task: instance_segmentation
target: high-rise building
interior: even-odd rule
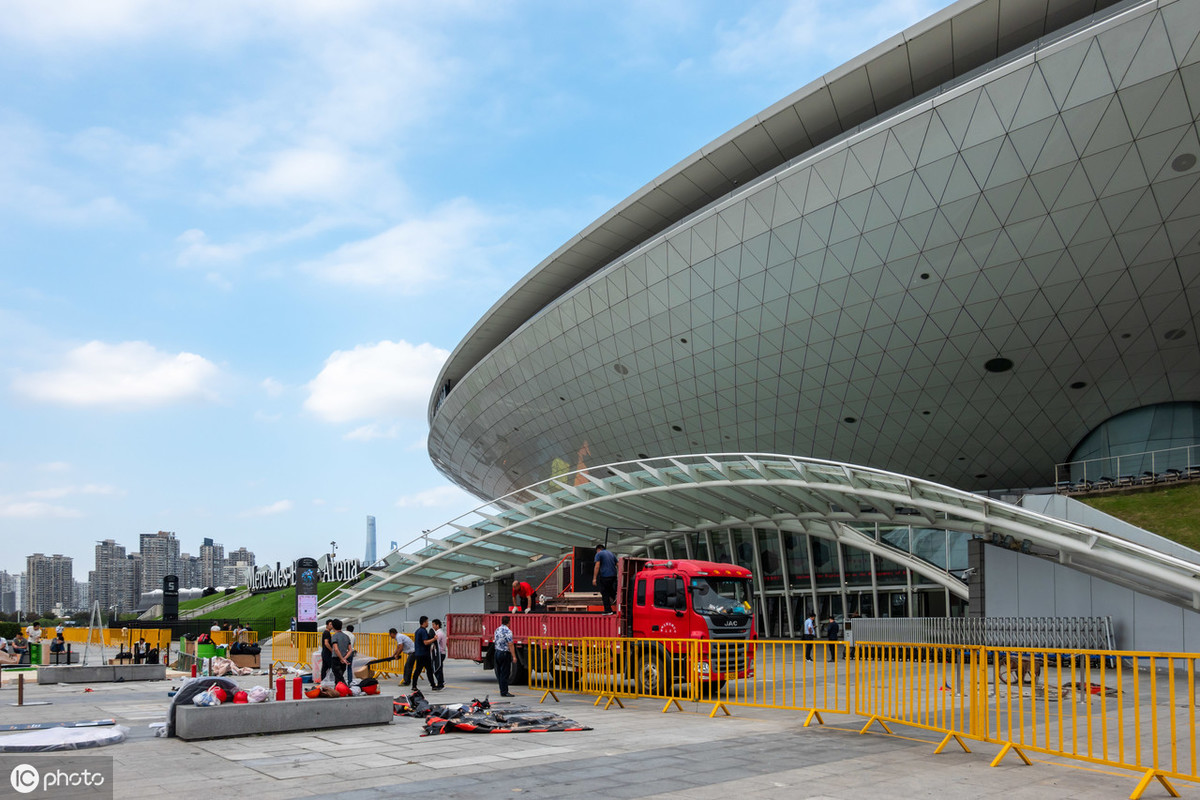
[[[129,592],[129,578],[126,548],[112,539],[100,541],[95,545],[95,570],[89,574],[90,592],[91,601],[98,602],[104,611],[117,606],[130,611],[130,606],[119,601],[126,600]]]
[[[140,551],[143,563],[143,587],[151,590],[161,588],[164,575],[174,574],[181,577],[181,585],[188,586],[182,580],[180,573],[180,556],[179,543],[173,532],[159,531],[153,534],[140,534]]]
[[[368,565],[373,564],[376,559],[376,522],[374,516],[368,515],[366,518],[366,542],[364,559],[364,563]]]
[[[14,613],[17,609],[17,597],[19,582],[19,576],[8,573],[5,571],[0,571],[0,612],[5,613]]]
[[[199,550],[200,574],[200,586],[205,587],[214,587],[222,584],[221,579],[222,575],[221,571],[225,564],[224,546],[215,542],[210,538],[204,538]]]
[[[127,589],[127,602],[122,602],[123,607],[134,608],[138,606],[143,590],[143,560],[140,553],[131,553],[126,556],[129,581]]]
[[[255,554],[243,546],[228,553],[226,557],[226,563],[243,566],[255,566]]]
[[[74,611],[84,610],[90,606],[88,602],[89,598],[90,582],[80,581],[73,581],[73,599],[72,604],[69,610]]]
[[[27,557],[25,596],[25,610],[32,614],[48,612],[57,605],[67,608],[73,607],[75,600],[72,573],[72,558],[57,554],[47,556],[41,553],[36,553]]]
[[[183,553],[178,560],[176,574],[179,580],[179,588],[204,588],[210,585],[202,581],[201,563],[199,557]],[[155,587],[146,582],[145,587],[146,592],[161,588],[161,581]]]

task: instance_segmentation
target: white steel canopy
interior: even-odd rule
[[[843,543],[885,557],[966,599],[967,586],[959,577],[861,530],[876,523],[953,531],[1000,541],[1010,537],[1031,542],[1033,552],[1186,607],[1200,608],[1200,565],[1082,525],[1055,519],[1002,502],[927,481],[875,469],[816,459],[764,454],[710,454],[636,460],[571,472],[501,497],[430,532],[433,539],[412,555],[394,549],[353,586],[343,589],[322,612],[373,616],[478,581],[501,577],[542,558],[559,556],[573,546],[586,546],[607,539],[612,549],[630,553],[671,535],[737,526],[798,532]]]

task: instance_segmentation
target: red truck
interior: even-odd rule
[[[556,648],[552,656],[529,657],[529,637],[550,637],[568,642],[581,638],[614,637],[637,640],[638,656],[620,660],[641,692],[664,695],[669,687],[696,679],[702,688],[715,691],[727,680],[753,676],[753,646],[722,646],[722,642],[747,642],[755,637],[750,571],[736,565],[694,560],[671,560],[619,557],[616,613],[603,614],[593,595],[566,595],[546,602],[546,610],[529,613],[453,613],[447,615],[448,657],[470,659],[491,670],[494,664],[492,637],[503,616],[509,616],[515,647],[510,684],[524,684],[531,667],[580,678],[585,668],[570,644],[542,643]]]

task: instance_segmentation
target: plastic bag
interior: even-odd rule
[[[193,698],[193,702],[196,706],[207,707],[218,706],[221,702],[215,693],[210,688],[198,694]]]
[[[266,702],[270,696],[269,690],[262,686],[257,685],[250,688],[248,692],[248,702],[253,703],[257,703]]]

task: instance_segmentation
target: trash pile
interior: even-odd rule
[[[430,705],[419,690],[394,698],[393,711],[395,715],[425,718],[422,736],[438,735],[455,732],[472,733],[533,733],[585,731],[591,728],[552,712],[521,706],[493,708],[487,698],[483,700],[474,699],[469,703]]]

